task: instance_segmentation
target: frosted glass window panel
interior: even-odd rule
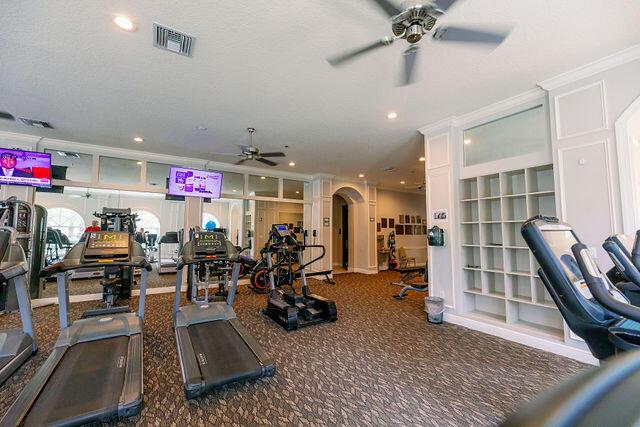
[[[222,190],[222,194],[231,195],[244,195],[244,175],[240,173],[227,172],[223,172]]]
[[[109,157],[102,157],[101,155],[99,162],[99,182],[106,184],[114,184],[135,185],[140,184],[141,178],[141,174],[142,162],[134,160]]]
[[[249,191],[249,195],[260,197],[278,197],[278,190],[279,182],[278,178],[263,176],[249,175],[249,180],[248,185]]]
[[[283,179],[283,198],[290,199],[304,200],[305,194],[305,190],[307,186],[307,183],[303,181],[292,180],[288,179]]]
[[[543,106],[539,105],[530,109],[514,114],[465,130],[463,136],[464,166],[471,166],[489,162],[543,151],[548,149],[550,144],[548,120]]]
[[[44,152],[51,154],[52,165],[57,166],[66,167],[65,175],[65,179],[70,181],[85,182],[92,182],[93,155],[59,150],[47,150]]]
[[[169,175],[170,169],[170,165],[166,164],[151,162],[147,162],[146,184],[150,186],[158,187],[163,189],[166,188],[167,179]]]

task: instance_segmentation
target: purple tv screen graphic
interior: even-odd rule
[[[168,193],[171,195],[200,197],[216,199],[220,198],[221,194],[223,173],[215,171],[203,171],[199,170],[175,167],[171,167],[170,170]]]
[[[0,148],[0,184],[15,185],[21,185],[51,188],[51,158],[50,154],[46,153],[6,149]]]

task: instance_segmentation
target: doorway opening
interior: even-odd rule
[[[333,226],[332,233],[332,237],[333,257],[332,261],[334,273],[337,273],[349,271],[349,206],[346,200],[341,195],[333,195],[332,206],[333,206],[332,219]]]

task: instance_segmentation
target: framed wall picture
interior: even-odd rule
[[[411,216],[410,219],[410,223],[413,224],[416,222],[416,218],[415,216]]]
[[[393,229],[395,226],[395,220],[394,218],[390,218],[389,217],[388,222],[389,220],[388,227]]]
[[[377,224],[377,232],[381,232],[381,224],[379,221]]]
[[[384,229],[388,228],[387,225],[387,218],[381,218],[381,228],[386,228]]]
[[[405,224],[409,224],[410,222],[410,215],[404,215],[404,222]]]
[[[413,225],[406,225],[405,228],[405,235],[413,235]]]
[[[400,224],[395,226],[395,234],[398,235],[404,235],[404,225],[400,225]]]
[[[398,219],[398,223],[400,224],[404,224],[404,215],[402,214],[400,214]]]
[[[418,215],[416,217],[416,222],[417,224],[421,224],[421,217],[422,216]]]

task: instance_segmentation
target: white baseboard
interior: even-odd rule
[[[444,317],[444,321],[466,327],[474,330],[516,342],[524,345],[566,357],[585,363],[593,365],[599,365],[599,361],[588,351],[572,347],[560,342],[556,342],[546,339],[537,337],[502,327],[455,314],[445,313]]]
[[[355,268],[352,270],[349,271],[352,272],[364,274],[377,274],[378,272],[377,267],[375,268]]]

